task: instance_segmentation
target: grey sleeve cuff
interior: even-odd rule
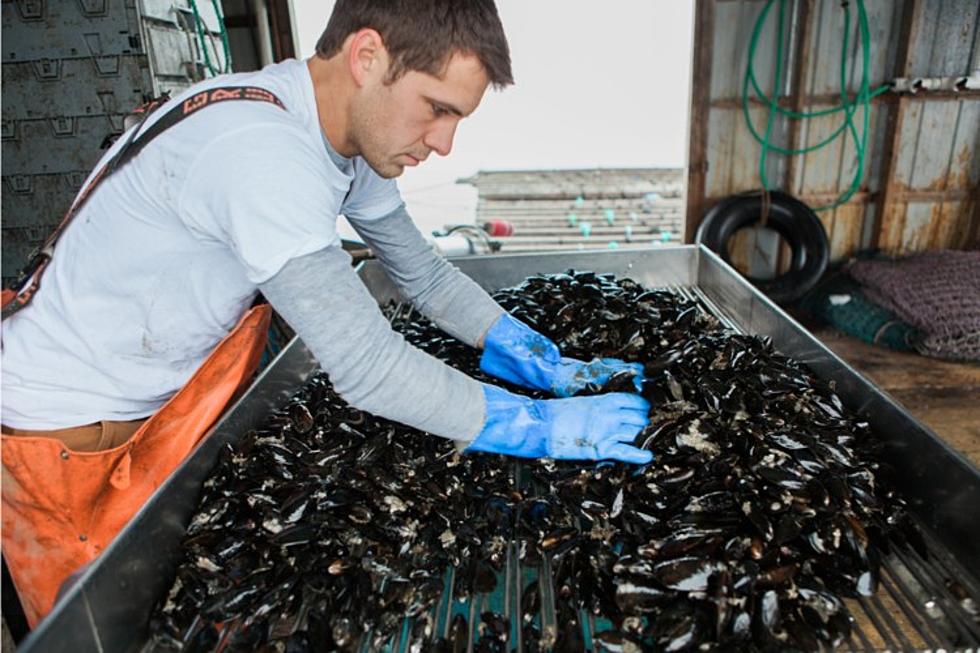
[[[447,333],[471,346],[477,346],[485,334],[504,311],[480,286],[439,255],[425,239],[403,206],[383,218],[372,220],[349,220],[352,226],[373,251],[403,296]]]
[[[338,247],[328,248],[290,260],[279,273],[259,286],[262,293],[304,341],[329,377],[339,395],[356,408],[450,439],[468,441],[476,437],[485,422],[485,399],[480,383],[411,345],[393,331],[376,303],[351,267],[349,255]]]

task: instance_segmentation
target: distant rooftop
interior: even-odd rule
[[[683,235],[683,198],[684,178],[682,169],[649,168],[571,170],[482,171],[471,177],[458,180],[476,187],[479,194],[475,222],[480,225],[495,219],[510,221],[516,227],[513,236],[496,238],[502,243],[502,252],[542,251],[632,247],[681,242]]]

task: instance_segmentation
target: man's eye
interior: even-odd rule
[[[434,116],[439,117],[448,114],[448,111],[442,107],[434,104],[430,104]]]

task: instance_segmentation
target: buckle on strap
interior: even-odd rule
[[[39,286],[40,276],[44,269],[52,259],[53,249],[50,245],[42,249],[35,250],[26,266],[22,269],[21,274],[13,285],[13,296],[9,303],[4,305],[2,309],[2,319],[6,319],[29,302]]]

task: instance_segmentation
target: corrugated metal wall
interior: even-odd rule
[[[832,259],[839,260],[859,250],[879,247],[894,254],[933,249],[980,246],[980,91],[949,91],[909,93],[888,92],[872,100],[865,173],[858,191],[845,205],[819,214],[831,241]],[[746,127],[740,102],[750,36],[766,0],[698,0],[696,16],[689,159],[687,237],[691,241],[701,216],[713,203],[730,194],[761,187],[758,173],[760,148]],[[870,84],[873,88],[897,78],[966,76],[975,68],[980,48],[980,3],[976,0],[866,0],[871,34]],[[839,0],[788,0],[780,105],[800,111],[815,111],[839,104],[841,43],[844,15]],[[790,157],[770,154],[767,172],[771,187],[786,190],[815,206],[831,202],[849,186],[855,167],[854,140],[840,138],[816,152]],[[840,113],[802,121],[776,119],[771,142],[790,149],[819,143],[842,124]],[[754,60],[760,88],[772,92],[776,50],[777,1],[770,12]],[[741,238],[733,258],[742,259],[754,274],[775,265],[777,240],[761,234]],[[757,129],[765,129],[768,106],[754,101],[749,111]],[[848,92],[857,93],[860,67],[848,81]],[[770,251],[761,265],[749,251]]]
[[[91,0],[48,2],[37,0],[3,1],[2,6],[3,53],[2,62],[2,201],[2,275],[4,288],[14,283],[36,247],[55,229],[90,171],[111,141],[124,131],[124,117],[143,102],[166,91],[175,93],[212,74],[205,61],[218,70],[226,69],[218,8],[214,2],[181,0]],[[235,37],[231,47],[236,71],[257,69],[258,19],[253,0],[227,0],[221,11],[228,29]],[[295,55],[290,0],[264,0],[273,56],[278,60]]]

